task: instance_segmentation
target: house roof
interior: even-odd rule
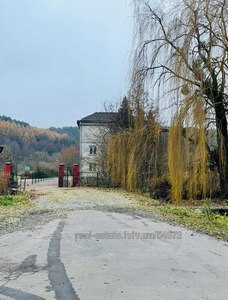
[[[92,114],[85,117],[80,120],[77,121],[78,126],[80,126],[81,123],[84,124],[90,123],[99,124],[115,123],[117,121],[118,113],[114,112],[96,112]]]

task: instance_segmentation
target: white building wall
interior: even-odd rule
[[[107,129],[105,126],[90,124],[80,124],[80,176],[85,177],[93,177],[97,176],[97,173],[100,169],[99,162],[101,151],[101,145],[105,135],[107,133]],[[96,148],[96,155],[92,154],[90,154],[90,146],[95,146]],[[90,170],[90,164],[96,164],[96,170]]]

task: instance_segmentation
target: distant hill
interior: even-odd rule
[[[25,127],[29,127],[31,125],[28,123],[23,121],[15,120],[17,119],[12,119],[11,117],[3,115],[1,116],[0,114],[0,121],[3,121],[17,124],[17,125]]]
[[[44,161],[49,164],[51,163],[56,166],[58,165],[58,159],[59,155],[63,149],[73,146],[78,148],[79,142],[79,131],[77,127],[68,127],[58,128],[52,127],[48,129],[43,129],[31,126],[26,122],[15,120],[6,116],[0,116],[0,144],[4,146],[4,150],[0,157],[1,168],[7,160],[5,159],[12,161],[18,165],[30,165],[34,164],[34,160]]]
[[[59,128],[54,127],[50,127],[49,130],[55,132],[59,133],[60,134],[66,134],[70,140],[74,141],[78,146],[79,144],[79,131],[78,127],[68,126],[70,127],[61,127],[63,128],[57,127]]]

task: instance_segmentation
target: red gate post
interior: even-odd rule
[[[5,173],[6,184],[6,188],[9,189],[10,187],[10,182],[11,172],[11,168],[12,166],[10,162],[8,162],[5,164],[4,175]]]
[[[78,185],[79,177],[79,168],[78,164],[74,164],[73,169],[73,187],[76,187]]]
[[[59,166],[59,174],[58,185],[59,187],[63,187],[64,175],[64,166],[65,165],[61,164]]]

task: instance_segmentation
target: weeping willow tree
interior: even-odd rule
[[[205,117],[205,112],[203,108],[203,100],[200,98],[190,97],[183,103],[179,110],[173,118],[169,133],[168,150],[168,163],[170,178],[172,185],[172,199],[177,202],[182,200],[183,197],[190,199],[206,196],[206,186],[207,160],[205,126],[206,122]]]
[[[137,46],[135,51],[132,81],[137,88],[139,81],[146,91],[153,94],[158,106],[170,106],[171,122],[168,147],[168,162],[170,179],[172,186],[172,197],[174,201],[179,201],[186,192],[189,199],[200,193],[203,197],[206,192],[206,177],[209,161],[216,165],[220,181],[221,192],[224,197],[228,197],[228,138],[227,125],[228,103],[228,83],[227,79],[228,73],[228,0],[177,0],[175,7],[168,7],[166,3],[161,3],[164,10],[153,6],[154,1],[148,0],[134,0],[135,12],[135,42]],[[216,145],[212,146],[207,132],[216,132]],[[165,99],[170,99],[165,104]]]
[[[128,190],[148,190],[152,178],[160,173],[162,168],[161,164],[158,164],[159,158],[163,155],[158,150],[161,143],[160,139],[161,127],[158,122],[156,116],[156,112],[150,109],[147,112],[144,106],[145,102],[141,98],[137,97],[137,101],[135,102],[129,100],[127,101],[128,105],[126,107],[126,100],[125,98],[121,106],[123,109],[123,103],[127,112],[131,111],[132,114],[124,113],[122,108],[119,111],[120,115],[125,117],[125,126],[120,126],[119,129],[109,136],[106,145],[106,157],[105,170],[114,184],[122,187]]]

